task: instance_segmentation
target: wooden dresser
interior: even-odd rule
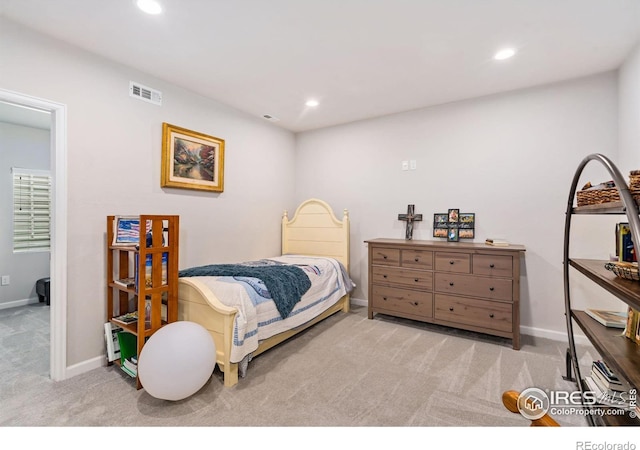
[[[375,313],[379,313],[468,330],[511,339],[514,350],[520,349],[519,312],[520,288],[520,260],[526,250],[521,244],[502,247],[476,243],[391,239],[375,239],[366,241],[369,250],[368,317],[372,320]]]

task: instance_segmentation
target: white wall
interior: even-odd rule
[[[40,129],[0,122],[0,257],[0,275],[10,275],[10,284],[6,286],[0,286],[0,308],[25,304],[31,299],[37,298],[35,287],[36,280],[49,276],[49,252],[43,252],[13,253],[13,194],[11,168],[15,167],[29,169],[50,170],[50,134],[48,130]]]
[[[615,73],[606,73],[574,81],[460,102],[299,134],[296,139],[296,200],[312,196],[326,199],[335,209],[349,208],[352,224],[352,274],[358,285],[353,297],[367,299],[367,250],[364,240],[380,237],[404,239],[404,222],[397,221],[397,214],[406,212],[407,204],[413,203],[424,219],[414,227],[414,239],[431,239],[433,214],[457,207],[462,212],[476,213],[476,242],[489,237],[504,237],[527,248],[523,264],[521,316],[524,331],[529,333],[566,335],[562,271],[564,220],[570,185],[578,164],[589,153],[604,153],[615,160],[617,144],[617,87]],[[590,222],[575,219],[573,229],[580,242],[576,247],[585,256],[606,258],[614,248],[612,218],[591,218]],[[588,171],[591,182],[609,179],[605,171]],[[401,160],[417,160],[417,170],[401,171]],[[577,284],[578,294],[593,287]]]
[[[260,118],[251,117],[231,108],[155,78],[90,54],[0,18],[0,87],[67,105],[68,119],[68,339],[67,362],[71,365],[99,356],[104,352],[102,325],[106,318],[105,255],[105,236],[106,216],[110,214],[180,214],[180,268],[214,262],[227,262],[279,254],[281,210],[295,208],[293,192],[294,154],[295,137]],[[226,144],[225,163],[225,192],[220,194],[160,188],[162,121],[224,139]],[[129,80],[163,91],[163,103],[161,107],[128,97]]]
[[[619,71],[619,129],[620,163],[619,168],[624,176],[627,176],[630,170],[636,170],[640,169],[640,43],[629,56]]]

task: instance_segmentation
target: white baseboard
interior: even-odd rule
[[[99,356],[79,363],[66,368],[65,373],[64,379],[68,379],[73,377],[87,372],[100,367],[106,366],[106,356]]]
[[[37,298],[33,298],[18,300],[7,302],[0,303],[0,310],[5,309],[13,308],[23,306],[27,306],[25,305],[39,303],[39,299],[36,297]]]

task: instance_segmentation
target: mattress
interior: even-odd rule
[[[263,282],[257,278],[233,276],[200,276],[196,278],[207,286],[223,304],[237,309],[234,326],[230,362],[235,363],[246,362],[262,340],[299,326],[321,314],[353,289],[354,285],[340,262],[332,258],[301,255],[285,255],[266,259],[281,263],[295,265],[304,271],[312,284],[286,318],[282,317]]]

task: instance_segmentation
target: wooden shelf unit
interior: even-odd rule
[[[631,195],[624,178],[612,162],[605,156],[598,154],[592,154],[583,159],[574,176],[567,204],[564,239],[564,277],[565,311],[569,344],[567,351],[567,379],[575,381],[580,390],[585,391],[587,387],[581,372],[575,346],[573,324],[579,327],[601,357],[611,368],[616,375],[627,381],[631,388],[640,389],[640,346],[624,336],[621,329],[605,327],[583,311],[572,307],[569,269],[571,268],[619,299],[627,305],[640,311],[640,282],[623,279],[605,269],[606,260],[571,258],[569,248],[572,215],[604,215],[611,214],[624,215],[629,223],[634,242],[640,242],[635,238],[640,237],[640,223],[637,204]],[[607,203],[575,207],[573,206],[576,195],[577,185],[584,167],[591,161],[603,163],[619,190],[621,200]],[[586,414],[589,424],[596,426],[640,426],[640,421],[627,411],[625,415],[604,415]],[[593,409],[594,405],[582,405],[588,409]],[[575,374],[575,379],[571,373],[572,367]],[[598,404],[598,408],[608,409]]]
[[[107,261],[106,279],[107,283],[107,321],[136,336],[137,355],[139,355],[146,341],[150,337],[164,325],[177,321],[178,311],[178,265],[179,243],[179,215],[139,215],[139,224],[150,224],[151,242],[147,240],[146,226],[140,225],[146,234],[139,239],[139,245],[131,246],[113,245],[115,228],[118,216],[110,215],[107,219],[107,231],[106,235]],[[128,288],[116,283],[115,280],[134,276],[135,272],[139,275],[137,279],[137,285],[133,288]],[[126,324],[113,318],[134,311],[138,311],[138,321]],[[166,282],[163,282],[163,257],[166,253]],[[151,259],[150,277],[147,277],[147,260]],[[147,318],[147,302],[150,302],[150,313]],[[137,389],[143,387],[136,376]],[[120,361],[116,359],[115,364],[120,365]]]

